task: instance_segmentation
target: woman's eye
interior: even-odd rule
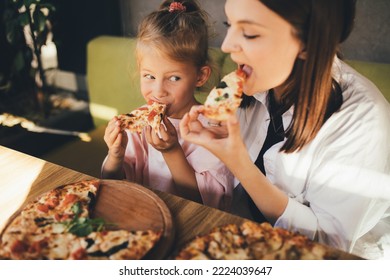
[[[244,32],[243,34],[244,38],[249,39],[254,39],[260,37],[260,35],[249,35]]]
[[[223,23],[226,28],[229,28],[231,25],[229,22],[225,21]]]
[[[169,78],[170,81],[175,82],[180,80],[180,77],[176,76],[173,76]]]

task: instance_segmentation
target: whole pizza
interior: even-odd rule
[[[332,250],[329,247],[311,240],[305,236],[285,230],[281,228],[274,228],[268,223],[261,224],[250,221],[247,221],[240,225],[230,224],[215,228],[209,233],[197,237],[180,250],[175,257],[176,260],[275,260],[312,260],[335,259],[343,259],[345,255],[342,251]]]
[[[100,180],[86,180],[61,186],[45,193],[27,204],[8,225],[1,235],[0,244],[0,259],[48,259],[52,260],[61,259],[115,259],[119,260],[130,259],[141,259],[154,247],[161,237],[161,231],[148,230],[130,231],[119,229],[109,230],[105,221],[99,218],[90,218],[94,205],[99,194]]]

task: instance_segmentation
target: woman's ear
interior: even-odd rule
[[[307,56],[307,53],[306,46],[302,46],[300,52],[298,54],[298,58],[304,60],[306,60]]]
[[[201,68],[198,73],[198,77],[196,85],[196,87],[200,87],[204,85],[207,81],[209,78],[211,74],[211,67],[206,65]]]

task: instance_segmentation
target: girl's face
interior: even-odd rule
[[[169,117],[181,119],[185,113],[189,111],[191,107],[197,103],[194,96],[195,88],[203,85],[208,78],[208,73],[205,78],[205,68],[210,69],[206,66],[199,71],[195,66],[189,63],[181,63],[164,57],[156,52],[149,52],[143,54],[140,60],[140,82],[142,94],[146,101],[155,101],[160,103],[167,104],[167,109],[166,113]]]
[[[228,31],[222,46],[223,51],[231,54],[231,58],[242,67],[249,77],[244,85],[244,92],[248,95],[252,95],[256,93],[275,88],[283,84],[289,76],[293,68],[297,56],[301,55],[302,44],[294,35],[294,29],[290,24],[277,14],[268,8],[258,0],[227,0],[225,6],[225,12],[227,16],[227,21]]]

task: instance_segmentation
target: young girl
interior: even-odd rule
[[[223,50],[231,54],[231,58],[247,73],[247,80],[244,86],[245,97],[237,116],[233,116],[227,121],[228,137],[222,137],[201,126],[197,119],[202,108],[196,105],[181,121],[180,130],[184,139],[202,145],[219,157],[231,170],[240,183],[235,189],[234,197],[241,195],[241,200],[234,203],[244,216],[261,219],[261,215],[278,227],[300,232],[315,240],[369,258],[389,257],[390,239],[390,202],[383,191],[390,187],[389,173],[390,169],[390,115],[389,104],[374,85],[351,68],[337,57],[340,45],[349,35],[354,20],[355,0],[283,0],[279,1],[259,0],[227,0],[225,7],[228,31],[222,46]],[[244,205],[248,205],[246,214],[242,212]],[[250,197],[249,204],[245,195]]]
[[[194,97],[195,87],[201,87],[209,78],[211,71],[208,55],[208,29],[206,14],[195,1],[164,1],[159,10],[148,15],[140,24],[136,51],[140,71],[141,91],[146,101],[154,101],[168,105],[160,130],[160,135],[150,127],[146,128],[141,135],[121,132],[117,118],[113,118],[109,123],[106,129],[104,138],[109,150],[102,168],[102,178],[125,179],[162,191],[168,192],[224,210],[229,210],[233,186],[233,177],[226,167],[213,155],[205,149],[182,139],[178,130],[179,121],[192,106],[199,104]],[[208,122],[204,117],[198,120],[203,123]]]

